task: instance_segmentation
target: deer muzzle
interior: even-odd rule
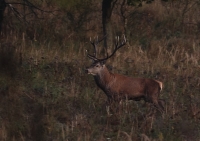
[[[90,68],[87,68],[85,71],[85,73],[89,74],[96,75]]]

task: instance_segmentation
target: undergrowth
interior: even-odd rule
[[[170,49],[162,45],[167,43],[159,40],[157,44],[157,50],[142,50],[139,45],[131,45],[120,52],[119,59],[112,58],[106,63],[113,66],[112,71],[135,77],[146,77],[160,80],[165,84],[161,96],[166,102],[166,110],[163,116],[159,115],[148,118],[144,115],[148,112],[148,107],[142,102],[124,101],[119,104],[122,110],[118,111],[106,108],[106,97],[104,93],[98,89],[92,77],[84,73],[86,66],[90,64],[89,60],[84,53],[85,48],[79,48],[79,50],[67,48],[66,50],[58,48],[55,52],[49,49],[54,47],[43,45],[39,47],[31,42],[26,42],[26,46],[20,53],[15,50],[13,56],[7,55],[5,59],[22,54],[22,63],[20,64],[20,57],[16,57],[12,60],[17,64],[14,71],[15,75],[11,76],[6,72],[2,71],[0,79],[1,85],[1,140],[8,140],[12,138],[18,140],[28,139],[39,140],[46,140],[50,139],[65,140],[99,140],[107,139],[118,140],[123,140],[129,138],[133,140],[139,140],[142,135],[157,140],[186,140],[190,139],[199,140],[199,101],[199,88],[200,82],[199,61],[199,45],[194,42],[189,51],[179,46],[175,46]],[[12,65],[12,62],[6,65]],[[21,48],[22,44],[17,47]]]
[[[155,11],[148,7],[144,7],[130,20],[136,19],[144,23],[136,25],[142,28],[141,33],[137,32],[140,28],[133,29],[135,25],[128,27],[135,35],[128,35],[128,44],[117,52],[107,63],[111,71],[133,77],[143,77],[156,79],[162,81],[164,85],[163,91],[161,93],[161,98],[165,100],[165,111],[163,115],[159,113],[149,117],[146,116],[150,108],[144,101],[122,101],[113,105],[109,108],[106,104],[106,96],[96,85],[92,76],[85,74],[85,68],[92,63],[87,56],[86,49],[90,52],[92,48],[89,42],[91,33],[91,30],[85,33],[82,31],[81,35],[70,30],[66,30],[65,26],[58,32],[46,25],[52,19],[39,25],[33,25],[32,33],[25,31],[22,32],[18,29],[2,35],[0,46],[0,118],[0,140],[8,141],[11,140],[26,140],[30,141],[59,140],[63,141],[82,140],[86,141],[91,140],[129,140],[127,141],[148,140],[164,141],[173,140],[191,140],[198,141],[200,138],[200,75],[200,43],[195,30],[194,37],[191,33],[181,32],[181,36],[174,36],[177,26],[173,24],[173,30],[172,32],[170,21],[166,19],[171,16],[170,14],[162,17],[163,12],[156,15]],[[150,12],[156,20],[148,26],[155,28],[149,29],[149,32],[145,32],[147,22],[145,17],[139,16],[137,14]],[[166,28],[170,28],[169,32],[174,34],[163,34]],[[155,9],[161,8],[160,12],[165,8],[153,5]],[[158,25],[162,20],[166,22],[166,26],[162,23]],[[94,25],[94,21],[87,25]],[[69,35],[65,32],[70,31]],[[59,15],[59,24],[61,15]],[[184,27],[184,31],[188,28]]]

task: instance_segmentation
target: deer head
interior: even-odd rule
[[[126,40],[125,36],[123,36],[123,40],[122,40],[120,44],[119,42],[119,37],[116,37],[115,47],[113,52],[109,55],[108,56],[108,52],[106,57],[101,59],[97,58],[96,50],[97,50],[96,48],[99,43],[103,40],[104,40],[105,36],[100,40],[99,41],[97,37],[93,42],[91,41],[90,41],[93,46],[94,50],[94,55],[87,54],[88,57],[93,60],[93,62],[90,67],[89,66],[86,70],[86,73],[94,75],[94,76],[99,74],[106,68],[105,64],[106,60],[107,60],[113,56],[116,52],[119,49],[126,44]]]

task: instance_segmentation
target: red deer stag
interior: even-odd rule
[[[88,57],[93,60],[93,62],[91,66],[86,69],[86,73],[91,74],[93,75],[96,83],[98,87],[99,87],[104,91],[108,98],[108,102],[115,101],[119,101],[123,99],[133,100],[138,101],[142,99],[146,102],[153,103],[153,104],[159,111],[163,111],[164,108],[162,104],[162,100],[160,99],[159,98],[160,92],[162,89],[162,82],[153,79],[143,78],[133,78],[119,74],[113,73],[109,71],[105,65],[105,61],[113,56],[116,52],[119,49],[126,44],[126,40],[125,36],[123,40],[120,44],[119,41],[119,37],[117,40],[115,44],[115,48],[113,52],[109,56],[107,52],[107,57],[102,59],[98,59],[96,55],[96,47],[98,43],[104,39],[104,38],[98,41],[98,40],[91,42],[94,48],[94,55],[87,54]]]

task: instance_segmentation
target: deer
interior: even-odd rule
[[[107,67],[106,68],[105,62],[114,55],[117,51],[118,50],[125,45],[127,41],[124,35],[123,41],[119,42],[119,36],[116,40],[114,50],[110,55],[108,55],[104,58],[97,58],[97,46],[105,37],[104,38],[100,40],[96,39],[94,41],[90,41],[94,49],[94,55],[87,53],[87,57],[93,60],[93,62],[90,67],[86,67],[86,73],[89,74],[93,75],[95,81],[97,86],[106,94],[109,103],[110,103],[114,101],[120,102],[120,100],[124,100],[125,99],[138,101],[143,99],[145,102],[152,103],[156,109],[162,112],[163,112],[164,108],[162,99],[159,99],[160,93],[163,87],[163,83],[157,80],[152,79],[148,78],[135,78],[120,74],[111,72]]]

